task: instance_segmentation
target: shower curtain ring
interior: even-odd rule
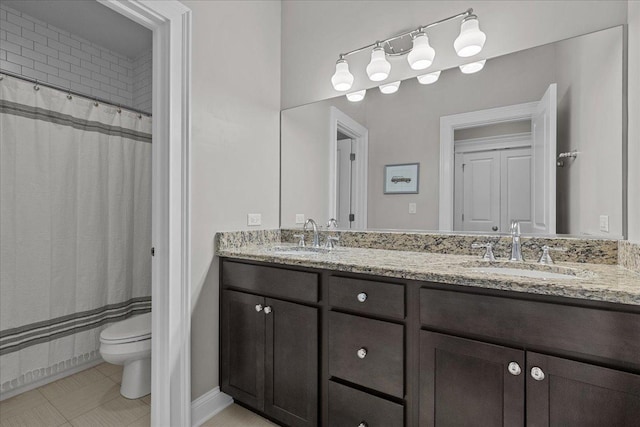
[[[97,100],[94,100],[94,106],[97,107],[99,106],[99,104]]]
[[[70,90],[69,90],[67,95],[67,99],[70,100],[72,99],[72,95]]]
[[[121,111],[122,113],[121,106],[118,106],[117,111],[120,115]]]
[[[35,83],[34,88],[35,91],[39,91],[40,89],[38,81],[36,79]]]

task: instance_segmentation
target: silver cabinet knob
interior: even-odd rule
[[[368,424],[364,421],[363,421],[357,426],[360,427],[368,427]]]
[[[272,308],[270,306],[266,306],[265,308],[264,306],[264,313],[266,314],[270,314],[272,312]]]
[[[363,347],[358,350],[357,353],[358,358],[363,359],[366,357],[367,353],[367,349]]]
[[[497,226],[493,226],[492,229],[494,231],[498,231],[498,227]]]
[[[520,375],[521,371],[521,369],[520,365],[516,362],[513,362],[513,361],[509,363],[508,368],[509,373],[515,376],[516,376]]]
[[[361,303],[365,302],[367,300],[368,296],[365,292],[362,292],[357,295],[357,300]]]
[[[261,304],[257,304],[255,307],[256,312],[261,312],[263,310],[263,306]]]
[[[545,376],[545,375],[541,368],[537,367],[533,367],[531,370],[531,375],[533,379],[537,381],[541,381],[544,380]]]

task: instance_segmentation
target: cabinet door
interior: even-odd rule
[[[271,310],[266,316],[266,362],[265,377],[266,381],[265,402],[265,412],[289,426],[316,426],[318,413],[318,310],[312,307],[266,298],[266,306]]]
[[[498,426],[520,426],[524,424],[525,377],[524,372],[518,372],[524,365],[524,351],[499,346],[421,330],[420,343],[420,426],[481,426],[485,427]]]
[[[618,427],[638,426],[640,422],[640,375],[637,375],[555,357],[528,352],[527,357],[526,387],[527,399],[527,427],[548,426],[579,427],[614,426]],[[531,371],[535,368],[539,368],[536,372]]]
[[[258,296],[225,290],[222,297],[221,342],[221,390],[248,405],[260,410],[264,410],[265,315],[263,311],[257,311],[255,306],[264,305],[264,298]]]

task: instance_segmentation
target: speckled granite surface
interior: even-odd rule
[[[352,247],[438,253],[442,254],[471,255],[482,254],[482,249],[471,249],[472,243],[477,242],[483,243],[488,242],[494,243],[494,253],[497,258],[509,258],[511,249],[511,237],[507,236],[462,234],[438,234],[418,232],[345,231],[330,232],[340,237],[339,245],[343,247]],[[618,264],[618,240],[559,237],[555,238],[531,237],[522,237],[522,252],[525,260],[537,261],[541,254],[541,247],[545,245],[566,248],[566,252],[552,252],[552,258],[557,261],[566,262],[605,264],[613,265]],[[302,233],[300,229],[281,229],[281,236],[282,242],[297,243],[297,239],[293,235]],[[311,233],[307,232],[306,242],[311,241]]]
[[[630,242],[621,240],[619,243],[619,265],[635,272],[640,273],[640,244]]]
[[[214,246],[217,250],[233,248],[238,248],[250,245],[264,245],[280,243],[281,239],[280,229],[276,229],[274,230],[258,230],[236,231],[222,232],[216,233],[214,240]]]
[[[268,262],[285,265],[300,266],[425,281],[431,281],[448,284],[495,289],[636,305],[640,305],[640,274],[618,266],[598,264],[571,263],[565,262],[556,265],[554,272],[575,271],[575,277],[558,279],[528,278],[484,273],[478,268],[479,256],[437,254],[424,252],[375,249],[349,248],[342,247],[327,253],[299,253],[274,250],[275,245],[252,245],[218,250],[218,255],[223,257]],[[513,267],[511,263],[499,262],[494,265],[500,267]],[[531,262],[527,267],[532,269],[545,270],[543,266],[533,266]],[[289,247],[283,244],[282,248]]]

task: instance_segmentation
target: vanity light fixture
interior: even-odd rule
[[[354,80],[353,76],[349,71],[346,57],[364,51],[371,50],[371,59],[366,69],[369,79],[376,82],[387,79],[391,71],[391,65],[387,57],[407,55],[407,60],[411,68],[415,70],[423,70],[432,65],[435,57],[435,51],[430,45],[426,30],[452,20],[462,18],[461,31],[454,43],[454,47],[458,55],[462,57],[473,56],[481,51],[486,40],[486,35],[480,30],[477,16],[473,13],[473,9],[468,9],[463,12],[394,36],[367,45],[339,55],[336,65],[336,70],[331,80],[334,89],[340,91],[346,91],[352,88]],[[398,47],[407,37],[411,37],[412,43],[411,47]]]
[[[366,90],[362,90],[358,91],[346,94],[347,99],[352,102],[357,102],[361,101],[365,98],[366,92]]]
[[[349,71],[348,64],[343,55],[341,55],[339,60],[336,63],[336,70],[334,74],[331,79],[332,84],[335,89],[339,91],[346,91],[350,89],[353,85],[354,77]]]
[[[398,91],[401,82],[399,81],[389,83],[379,86],[380,91],[384,94],[392,94]]]
[[[476,15],[471,14],[464,18],[461,24],[461,30],[459,35],[454,42],[454,47],[459,57],[469,57],[478,54],[482,49],[486,40],[486,34],[480,30],[478,19]]]
[[[391,65],[386,58],[386,54],[383,47],[378,43],[371,53],[371,59],[369,63],[366,68],[367,74],[370,80],[375,81],[381,81],[386,79],[390,73]]]
[[[425,85],[434,83],[438,80],[441,73],[440,69],[439,71],[417,76],[417,79],[419,83]]]
[[[483,69],[484,66],[486,62],[486,60],[480,60],[482,61],[478,61],[461,65],[459,67],[462,73],[466,74],[470,74],[478,72]]]
[[[435,55],[435,50],[430,46],[428,37],[425,33],[421,31],[414,36],[413,39],[412,48],[407,57],[408,63],[413,70],[422,70],[428,68],[433,62]]]

